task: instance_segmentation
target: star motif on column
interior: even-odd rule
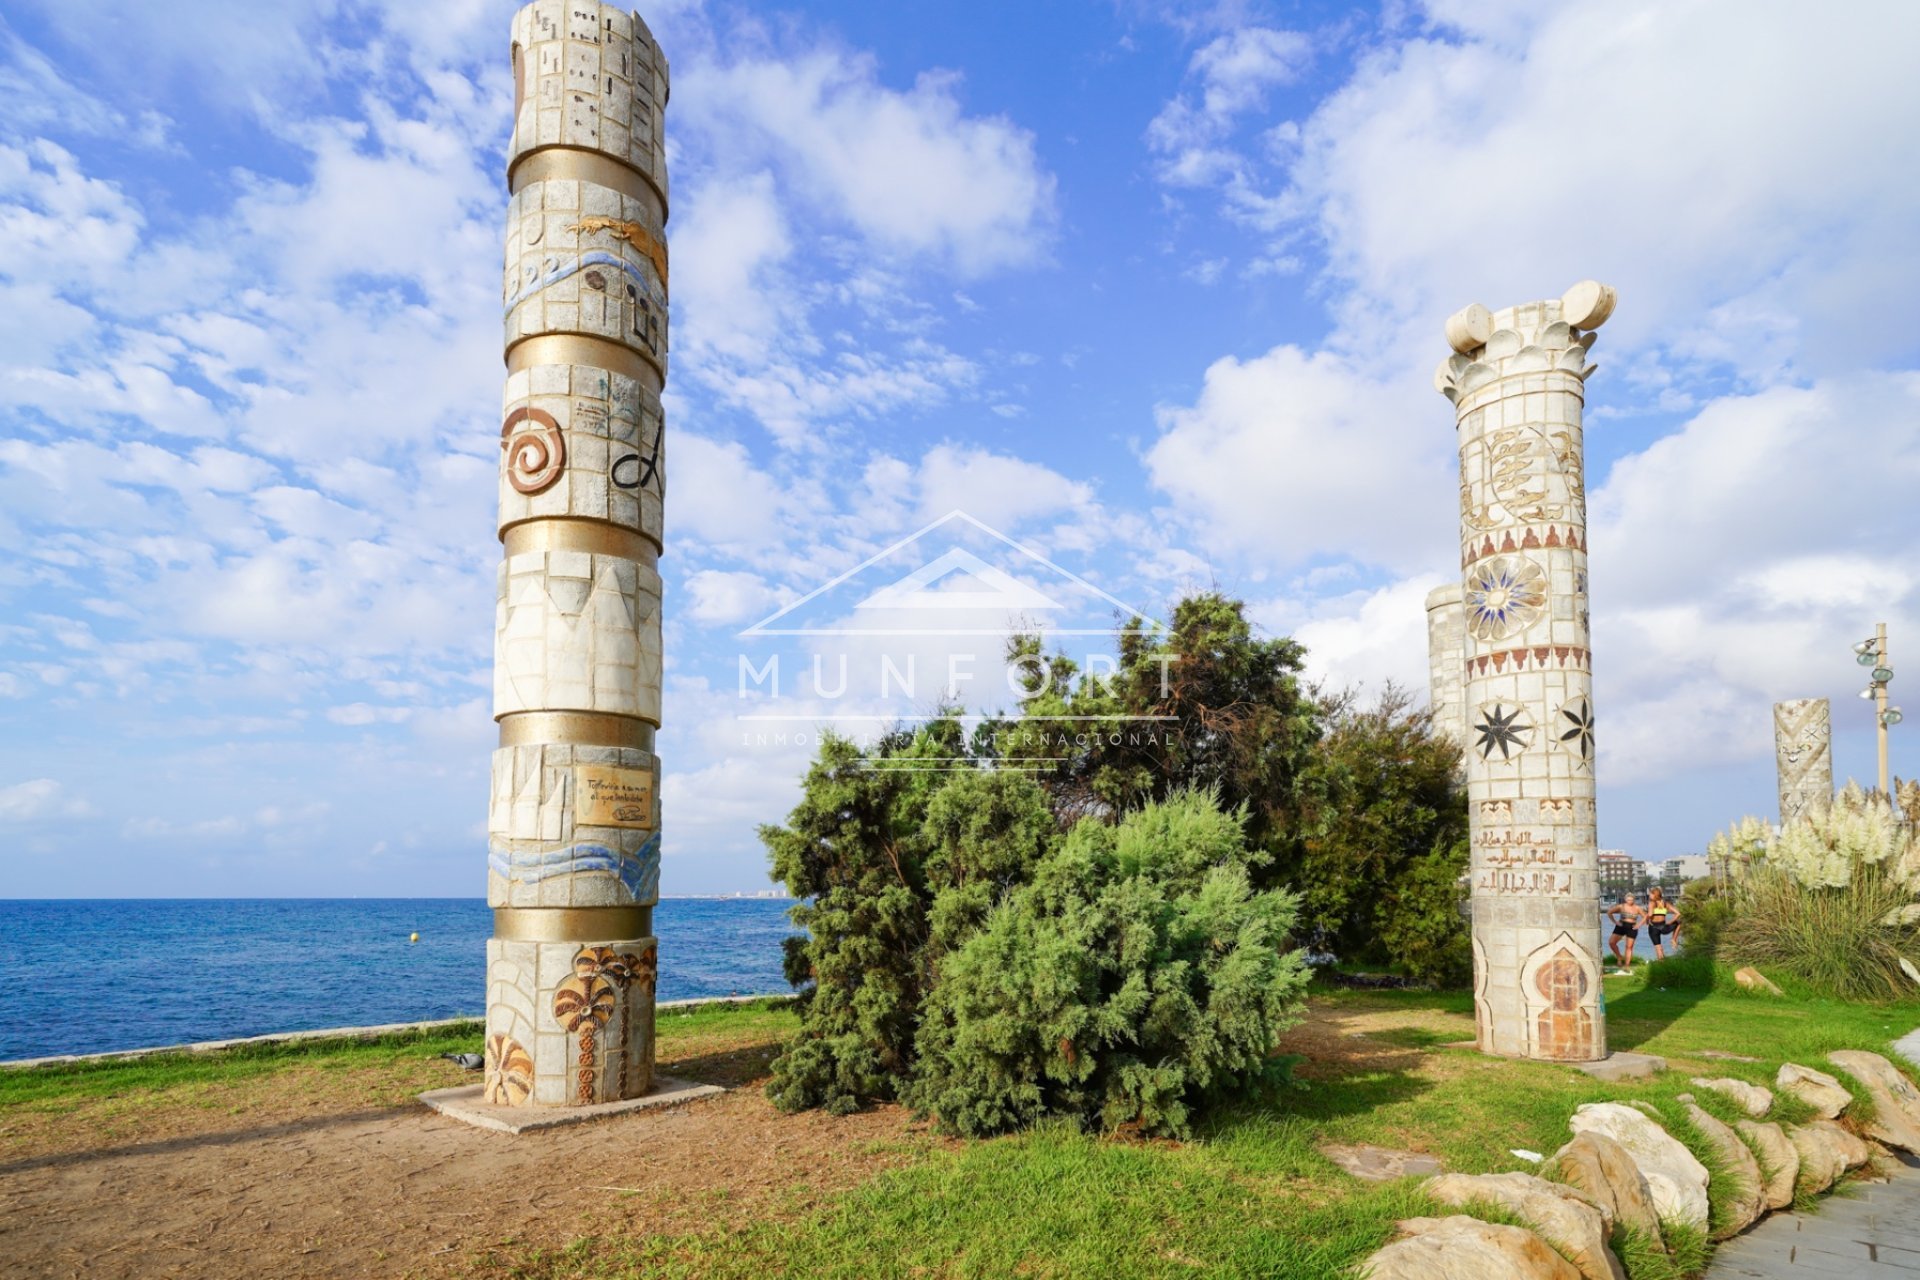
[[[1560,712],[1558,740],[1577,755],[1583,763],[1590,764],[1593,756],[1593,741],[1594,719],[1589,699],[1581,698],[1564,706]]]
[[[1482,709],[1480,722],[1474,727],[1479,739],[1476,744],[1484,760],[1489,759],[1496,748],[1505,761],[1528,747],[1533,726],[1526,718],[1524,707],[1497,703]]]

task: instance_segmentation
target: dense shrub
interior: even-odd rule
[[[1241,815],[1223,813],[1206,793],[1187,792],[1130,814],[1114,827],[1084,819],[1061,846],[1034,865],[1032,883],[1013,891],[966,942],[942,960],[920,1033],[919,1059],[907,1100],[951,1131],[979,1135],[1027,1125],[1045,1116],[1066,1117],[1084,1126],[1183,1135],[1195,1108],[1210,1096],[1248,1088],[1273,1073],[1276,1036],[1294,1021],[1307,978],[1300,955],[1286,948],[1297,905],[1293,894],[1252,888],[1250,873],[1263,858],[1246,847]]]
[[[791,918],[808,933],[787,940],[786,975],[802,994],[800,1032],[775,1061],[769,1095],[785,1110],[819,1106],[845,1113],[869,1100],[893,1098],[913,1061],[915,1031],[933,957],[976,922],[1008,884],[1025,882],[1029,866],[1058,835],[1042,794],[1024,774],[953,771],[949,766],[962,757],[962,736],[956,722],[940,719],[913,733],[890,736],[869,755],[845,739],[827,736],[807,777],[802,798],[783,827],[762,827],[776,876],[801,900]]]
[[[1213,791],[1224,808],[1245,810],[1248,843],[1269,855],[1253,873],[1256,887],[1284,886],[1302,893],[1301,941],[1350,963],[1399,968],[1425,981],[1465,983],[1470,971],[1470,946],[1458,912],[1459,894],[1443,872],[1453,858],[1455,878],[1465,869],[1466,803],[1457,744],[1434,728],[1430,712],[1390,684],[1371,705],[1346,692],[1322,692],[1301,683],[1305,650],[1292,639],[1258,637],[1239,602],[1209,592],[1178,603],[1165,638],[1134,629],[1122,638],[1119,670],[1109,681],[1075,681],[1077,667],[1062,654],[1040,664],[1040,640],[1017,637],[1009,654],[1033,676],[1019,721],[990,723],[978,737],[1011,754],[1057,761],[1037,776],[1063,821],[1091,815],[1110,821],[1138,805],[1188,789]],[[1122,717],[1127,734],[1088,734],[1086,723],[1095,717]]]
[[[1324,698],[1320,704],[1324,731],[1301,774],[1295,839],[1279,841],[1280,879],[1301,892],[1305,941],[1350,963],[1394,967],[1420,980],[1465,985],[1471,976],[1470,934],[1460,910],[1467,864],[1467,819],[1458,745],[1434,731],[1430,713],[1390,684],[1373,706],[1360,706],[1348,693]]]
[[[1912,825],[1902,822],[1886,797],[1850,786],[1826,809],[1816,809],[1787,825],[1764,849],[1755,851],[1732,884],[1732,914],[1720,938],[1720,956],[1731,963],[1772,966],[1798,977],[1822,993],[1853,999],[1880,1000],[1911,998],[1919,992],[1920,926],[1920,849]]]
[[[1718,954],[1723,933],[1734,915],[1734,903],[1729,887],[1717,879],[1708,878],[1691,881],[1684,886],[1678,905],[1685,932],[1685,947],[1689,954],[1712,957]]]
[[[1463,909],[1470,889],[1463,877],[1468,867],[1469,847],[1464,836],[1407,863],[1390,884],[1381,887],[1374,913],[1377,940],[1360,954],[1389,959],[1402,972],[1414,979],[1439,986],[1466,987],[1472,978],[1471,927]]]
[[[1177,1133],[1217,1090],[1245,1088],[1269,1070],[1267,1056],[1300,984],[1294,942],[1337,945],[1344,959],[1393,964],[1425,980],[1465,980],[1469,941],[1458,910],[1466,822],[1456,746],[1434,734],[1430,717],[1393,690],[1371,709],[1302,686],[1303,649],[1294,640],[1257,637],[1239,602],[1211,593],[1179,602],[1169,635],[1134,627],[1121,637],[1119,671],[1105,681],[1078,681],[1063,657],[1041,665],[1037,638],[1016,638],[1011,656],[1033,660],[1021,719],[986,723],[969,738],[953,717],[889,735],[869,751],[828,735],[786,823],[760,831],[805,934],[787,943],[786,974],[800,992],[800,1030],[775,1061],[768,1093],[780,1107],[845,1110],[907,1094],[953,1129],[980,1133],[1056,1113],[1087,1123]],[[1023,756],[1021,770],[991,769],[1006,754]],[[1111,716],[1126,732],[1091,732]]]

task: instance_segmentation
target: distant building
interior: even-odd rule
[[[1634,889],[1638,880],[1644,873],[1644,864],[1621,850],[1599,850],[1597,854],[1598,880],[1603,893],[1623,894]]]
[[[1708,856],[1701,854],[1680,856],[1668,859],[1663,865],[1661,878],[1663,882],[1686,882],[1709,877],[1712,873]]]

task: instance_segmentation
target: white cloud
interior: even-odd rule
[[[378,723],[389,724],[403,723],[412,717],[413,709],[408,707],[386,706],[375,706],[364,703],[356,703],[327,709],[326,718],[333,723],[348,726],[364,726]]]
[[[875,62],[869,57],[821,48],[794,59],[752,55],[726,65],[698,64],[678,70],[676,104],[693,127],[730,130],[739,144],[773,158],[798,192],[852,225],[884,252],[934,255],[965,275],[1033,261],[1044,251],[1053,219],[1054,181],[1040,165],[1033,135],[1003,117],[968,116],[959,101],[960,78],[950,73],[924,72],[906,92],[880,85]]]
[[[1223,358],[1208,368],[1199,397],[1192,406],[1161,406],[1158,415],[1164,433],[1147,449],[1145,461],[1153,483],[1170,494],[1216,551],[1238,553],[1271,566],[1284,566],[1329,553],[1377,564],[1404,566],[1426,563],[1451,540],[1454,481],[1448,476],[1452,445],[1445,405],[1430,389],[1388,384],[1341,355],[1282,346],[1253,359]]]
[[[1170,100],[1149,124],[1146,136],[1150,147],[1162,156],[1159,174],[1163,181],[1182,186],[1202,185],[1240,174],[1243,161],[1226,140],[1238,116],[1264,106],[1270,89],[1296,79],[1310,61],[1312,42],[1302,33],[1257,26],[1244,26],[1217,37],[1192,55],[1188,77],[1197,87]]]
[[[64,786],[54,779],[40,778],[0,788],[0,821],[15,822],[28,822],[56,816],[80,816],[90,811],[89,806],[79,798],[68,798]]]
[[[1817,24],[1789,3],[1671,5],[1645,0],[1604,10],[1556,7],[1531,24],[1472,17],[1469,40],[1412,39],[1381,48],[1301,127],[1289,191],[1272,209],[1277,220],[1305,219],[1327,243],[1331,274],[1352,289],[1335,307],[1349,333],[1391,340],[1410,322],[1421,337],[1438,332],[1434,320],[1476,299],[1493,306],[1554,293],[1582,277],[1601,278],[1621,289],[1622,304],[1605,337],[1628,348],[1651,339],[1701,349],[1724,327],[1723,359],[1757,383],[1792,373],[1765,336],[1782,317],[1800,328],[1796,366],[1837,368],[1915,350],[1915,338],[1884,323],[1920,283],[1920,260],[1908,251],[1908,229],[1920,214],[1920,190],[1906,177],[1920,161],[1920,88],[1903,53],[1920,40],[1920,8],[1897,2],[1854,5]],[[1469,10],[1449,5],[1442,18],[1464,22]]]
[[[695,621],[708,625],[720,625],[745,622],[766,612],[778,604],[783,598],[757,574],[740,571],[700,570],[688,576],[685,585],[693,600],[688,611]]]
[[[1084,508],[1095,502],[1092,487],[1037,463],[981,449],[944,444],[929,451],[920,462],[915,479],[919,495],[919,519],[932,521],[957,508],[1006,533],[1032,518]]]
[[[1765,712],[1772,701],[1808,696],[1849,698],[1860,682],[1848,648],[1884,620],[1901,634],[1920,626],[1920,507],[1911,498],[1920,482],[1920,374],[1855,375],[1716,401],[1672,435],[1619,462],[1590,500],[1596,689],[1612,730],[1601,738],[1610,777],[1625,781],[1762,752],[1771,732]]]

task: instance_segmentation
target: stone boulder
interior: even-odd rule
[[[1623,1147],[1646,1180],[1656,1211],[1662,1220],[1677,1220],[1705,1231],[1708,1224],[1708,1171],[1681,1142],[1671,1136],[1651,1117],[1635,1107],[1612,1103],[1592,1103],[1579,1106],[1569,1122],[1575,1133],[1598,1133],[1610,1138]]]
[[[1774,1210],[1791,1206],[1800,1169],[1800,1155],[1780,1124],[1750,1121],[1739,1121],[1735,1127],[1748,1139],[1759,1154],[1765,1180],[1766,1208]]]
[[[1753,967],[1749,966],[1735,970],[1734,977],[1737,984],[1744,989],[1775,996],[1784,996],[1783,991],[1779,987]]]
[[[1754,1118],[1763,1117],[1771,1107],[1774,1095],[1766,1088],[1733,1078],[1707,1078],[1693,1077],[1689,1082],[1695,1086],[1722,1094],[1732,1099]]]
[[[1413,1218],[1397,1224],[1404,1237],[1375,1252],[1359,1269],[1370,1280],[1584,1280],[1580,1271],[1537,1235],[1522,1228],[1491,1224],[1463,1215],[1440,1218]]]
[[[1820,1118],[1830,1120],[1836,1118],[1852,1102],[1852,1095],[1834,1077],[1810,1068],[1791,1063],[1781,1065],[1776,1078],[1776,1087],[1811,1106]]]
[[[1862,1085],[1872,1099],[1875,1109],[1874,1120],[1866,1126],[1868,1135],[1889,1146],[1920,1155],[1920,1090],[1886,1058],[1870,1052],[1847,1050],[1830,1053],[1828,1058]]]
[[[1802,1187],[1814,1193],[1826,1191],[1844,1173],[1867,1163],[1871,1153],[1862,1140],[1831,1121],[1818,1120],[1802,1126],[1788,1128],[1788,1136],[1801,1158],[1800,1174]]]
[[[1583,1195],[1614,1222],[1637,1230],[1653,1241],[1662,1242],[1660,1221],[1649,1184],[1626,1149],[1603,1133],[1580,1133],[1556,1152],[1541,1169],[1543,1173]]]
[[[1364,1181],[1381,1182],[1412,1176],[1426,1176],[1444,1172],[1444,1163],[1432,1156],[1365,1144],[1329,1144],[1319,1147],[1321,1154],[1352,1176]]]
[[[1766,1182],[1756,1158],[1738,1133],[1717,1118],[1690,1102],[1687,1106],[1688,1118],[1718,1157],[1726,1171],[1726,1180],[1732,1183],[1732,1195],[1727,1199],[1728,1217],[1714,1233],[1715,1239],[1727,1239],[1743,1231],[1767,1212]]]
[[[1570,1187],[1556,1184],[1524,1172],[1484,1175],[1447,1174],[1427,1181],[1422,1188],[1440,1203],[1463,1208],[1480,1201],[1504,1207],[1527,1221],[1539,1235],[1557,1247],[1588,1280],[1627,1280],[1624,1269],[1608,1247],[1612,1223],[1612,1215]]]

